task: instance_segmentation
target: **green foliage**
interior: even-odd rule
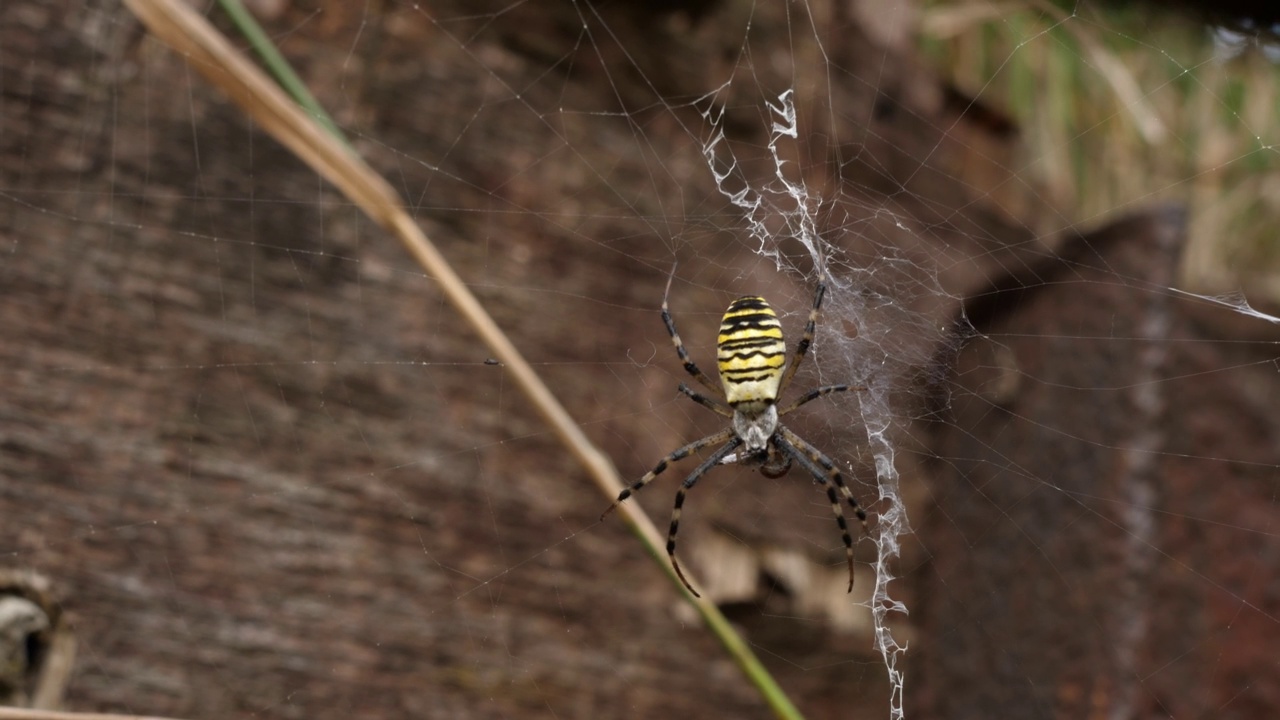
[[[960,90],[1010,115],[1021,130],[1022,148],[1010,167],[1028,188],[1056,207],[1067,224],[1095,224],[1108,215],[1156,202],[1176,200],[1189,208],[1190,230],[1183,282],[1202,291],[1218,292],[1259,285],[1273,296],[1280,292],[1280,259],[1273,238],[1280,210],[1279,137],[1276,130],[1280,46],[1262,36],[1240,36],[1154,6],[1119,9],[1030,1],[999,4],[928,2],[923,12],[921,44],[939,72]]]

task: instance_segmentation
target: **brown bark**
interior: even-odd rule
[[[605,505],[424,277],[393,243],[145,34],[120,6],[10,0],[1,5],[0,266],[0,558],[49,578],[80,643],[66,706],[187,717],[766,717],[763,705],[710,638],[684,615],[665,579],[617,522],[596,522]],[[979,162],[996,187],[1011,137],[967,126],[905,46],[866,31],[842,4],[810,3],[817,20],[783,16],[792,3],[702,3],[687,9],[649,4],[329,4],[288,6],[269,27],[316,94],[416,210],[422,224],[591,435],[630,477],[719,421],[675,395],[683,376],[656,312],[673,258],[682,270],[672,304],[691,352],[707,359],[727,286],[806,304],[811,290],[764,274],[700,159],[701,119],[692,103],[748,57],[761,59],[727,88],[725,129],[743,157],[760,157],[767,125],[762,102],[793,85],[806,123],[806,182],[824,197],[844,200],[822,231],[855,265],[892,247],[910,271],[871,279],[936,328],[960,312],[946,294],[897,291],[932,281],[954,298],[981,294],[997,270],[1041,262],[1049,250],[957,174]],[[908,705],[928,717],[978,717],[978,707],[1027,718],[1088,687],[1119,649],[1110,600],[1132,592],[1150,621],[1133,673],[1193,648],[1187,678],[1245,632],[1266,644],[1280,614],[1234,543],[1246,536],[1262,559],[1274,543],[1230,528],[1265,528],[1277,506],[1263,499],[1276,428],[1259,410],[1222,419],[1246,445],[1214,450],[1225,425],[1177,406],[1233,402],[1212,376],[1164,399],[1156,443],[1186,456],[1161,456],[1160,502],[1152,544],[1162,552],[1134,576],[1110,508],[1070,492],[1125,499],[1126,450],[1142,433],[1118,407],[1096,422],[1097,407],[1014,392],[1028,444],[1052,417],[1082,441],[992,482],[1031,481],[1046,538],[994,537],[983,477],[1010,457],[986,401],[961,382],[939,386],[955,415],[929,435],[938,465],[900,454],[918,532],[896,590],[913,607]],[[878,716],[887,704],[883,670],[866,627],[763,568],[777,546],[841,572],[841,547],[819,495],[797,471],[778,482],[726,467],[692,493],[680,544],[695,571],[725,560],[707,549],[727,545],[759,569],[724,602],[808,717]],[[1134,302],[1080,295],[981,315],[1069,345],[1067,350],[1007,343],[1017,366],[1049,379],[1055,366],[1116,404],[1128,403],[1139,352],[1111,339],[1082,343],[1055,321],[1112,318]],[[1166,332],[1186,338],[1161,369],[1231,367],[1192,321],[1176,320]],[[858,447],[851,409],[813,409],[814,423],[830,448]],[[946,368],[901,367],[903,426],[912,432],[926,378],[948,377]],[[1087,291],[1167,267],[1132,260],[1128,265],[1088,265]],[[1249,475],[1228,498],[1205,491],[1194,466]],[[637,498],[660,522],[668,514],[678,471]],[[902,356],[928,356],[939,339],[896,328]],[[1025,614],[973,607],[995,590]],[[1192,626],[1175,622],[1204,598],[1214,601]],[[1003,511],[1008,533],[1034,523]],[[1179,687],[1172,674],[1142,688]],[[1073,639],[1035,659],[1037,647]]]

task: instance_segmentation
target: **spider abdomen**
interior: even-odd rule
[[[728,404],[751,413],[760,412],[777,400],[780,382],[786,362],[786,348],[780,323],[774,311],[763,297],[751,296],[737,299],[728,308],[722,320],[718,338],[718,367]]]

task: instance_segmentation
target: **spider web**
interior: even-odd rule
[[[1280,601],[1272,577],[1277,544],[1276,304],[1276,44],[1248,22],[1211,22],[1076,3],[916,3],[894,13],[872,3],[318,3],[258,1],[250,7],[357,150],[394,184],[417,219],[623,477],[636,479],[673,448],[723,427],[674,389],[687,380],[659,318],[664,289],[693,360],[710,369],[723,307],[742,294],[768,297],[794,344],[821,277],[829,282],[816,339],[792,392],[840,382],[867,387],[808,404],[787,423],[836,462],[871,519],[871,538],[858,541],[857,587],[845,594],[844,550],[824,495],[797,469],[777,480],[734,466],[717,467],[688,494],[677,553],[706,596],[720,606],[807,717],[1261,717],[1276,714]],[[596,520],[607,505],[437,288],[377,227],[150,36],[119,2],[13,2],[0,6],[0,320],[0,594],[1,623],[20,622],[72,670],[41,680],[68,708],[183,717],[552,717],[767,716],[764,706],[618,519]],[[662,523],[691,458],[630,500]],[[0,662],[0,701],[28,702],[40,689],[11,679]],[[218,28],[238,38],[218,8],[206,8]]]
[[[789,240],[801,244],[817,277],[832,277],[826,261],[834,249],[823,239],[817,225],[820,200],[811,196],[802,179],[789,178],[783,143],[793,143],[800,137],[793,89],[788,89],[766,105],[771,117],[768,148],[774,171],[771,181],[757,189],[739,173],[740,166],[735,157],[722,155],[727,144],[723,128],[723,108],[715,103],[716,93],[700,99],[707,108],[700,114],[712,134],[702,149],[719,191],[743,214],[749,237],[760,243],[756,252],[773,260],[779,270],[795,267],[784,259],[780,247]],[[839,356],[853,361],[841,363],[841,373],[849,382],[866,387],[859,404],[875,466],[880,502],[876,526],[875,585],[866,604],[872,611],[876,647],[885,661],[891,688],[891,716],[902,717],[903,674],[898,668],[898,659],[907,649],[897,642],[887,621],[888,612],[907,613],[907,608],[888,594],[899,549],[899,537],[909,530],[894,460],[895,447],[887,432],[894,419],[884,381],[877,382],[873,368],[865,363],[869,353],[854,340],[838,334],[836,343]],[[864,303],[834,298],[837,291],[850,291],[850,285],[833,282],[827,308],[837,307],[836,316],[859,318],[867,316]],[[874,331],[873,327],[863,326],[861,332]]]

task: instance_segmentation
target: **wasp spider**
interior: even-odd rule
[[[648,473],[620,493],[614,503],[602,513],[601,519],[667,469],[668,465],[708,447],[719,445],[684,481],[675,498],[666,547],[673,568],[690,593],[699,596],[685,578],[675,558],[675,541],[686,493],[715,465],[733,462],[758,466],[762,474],[773,479],[785,475],[794,460],[825,489],[846,547],[850,593],[854,583],[853,544],[836,489],[843,495],[866,531],[866,515],[847,486],[838,468],[830,458],[780,423],[779,419],[813,400],[838,392],[866,390],[865,386],[832,385],[815,388],[779,410],[776,403],[796,373],[811,344],[826,286],[824,277],[819,280],[806,327],[789,363],[779,319],[765,299],[753,296],[739,298],[729,306],[721,322],[717,345],[720,388],[691,360],[679,336],[664,296],[662,317],[684,369],[711,392],[710,396],[698,393],[682,382],[679,391],[699,404],[731,420],[731,427],[683,446],[666,456]]]

